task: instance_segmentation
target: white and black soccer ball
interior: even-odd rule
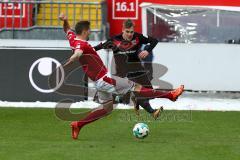
[[[147,124],[143,123],[139,123],[135,124],[135,125],[133,129],[133,134],[136,138],[143,139],[147,137],[149,133],[149,128]]]

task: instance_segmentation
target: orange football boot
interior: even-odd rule
[[[169,92],[172,94],[172,98],[171,99],[172,101],[176,101],[181,94],[183,93],[184,89],[184,85],[182,85],[176,89],[172,91]]]

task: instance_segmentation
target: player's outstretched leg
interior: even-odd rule
[[[134,93],[135,92],[142,96],[142,97],[153,98],[166,98],[172,101],[176,101],[179,96],[183,93],[184,89],[184,85],[182,85],[176,89],[168,92],[163,92],[149,88],[146,88],[138,84],[136,84],[134,89]]]
[[[72,137],[73,139],[77,139],[80,131],[82,128],[83,127],[88,124],[97,120],[108,115],[109,114],[110,114],[113,109],[113,103],[112,101],[108,101],[97,108],[92,110],[86,117],[78,121],[75,121],[71,123],[72,133]]]

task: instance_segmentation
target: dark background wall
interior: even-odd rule
[[[53,58],[62,63],[71,55],[71,50],[43,49],[0,49],[0,101],[23,101],[27,102],[42,101],[47,101],[56,102],[68,98],[72,99],[76,101],[84,100],[87,96],[87,92],[86,88],[78,89],[78,95],[69,95],[69,93],[64,94],[60,94],[56,92],[48,93],[44,93],[40,92],[34,88],[30,82],[29,77],[29,72],[30,68],[34,62],[41,58],[46,57]],[[48,77],[41,74],[38,69],[38,64],[33,70],[32,77],[37,86],[43,89],[50,89],[48,83]],[[88,84],[84,82],[85,78],[81,68],[76,69],[69,77],[67,81],[72,84],[84,86]],[[56,69],[56,64],[53,63],[52,70]]]

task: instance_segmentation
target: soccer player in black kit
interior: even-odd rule
[[[141,62],[147,57],[151,56],[153,48],[157,45],[158,41],[157,39],[150,37],[146,37],[141,34],[134,31],[134,23],[129,19],[125,21],[124,20],[122,30],[122,34],[113,37],[109,39],[105,42],[98,45],[94,47],[95,51],[102,49],[110,49],[113,51],[116,67],[116,75],[123,78],[127,77],[131,80],[144,86],[148,88],[152,88],[151,81],[153,76],[148,73],[153,71],[151,70],[147,70]],[[136,113],[139,114],[138,109],[139,111],[139,105],[142,107],[155,118],[156,120],[163,108],[161,107],[157,109],[153,109],[149,103],[149,99],[141,97],[135,93],[135,97],[132,97]],[[141,51],[140,49],[143,44],[149,44]]]

